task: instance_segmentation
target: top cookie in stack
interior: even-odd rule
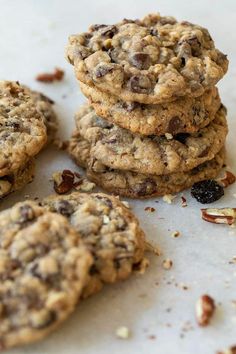
[[[188,22],[178,22],[172,17],[165,17],[155,14],[146,16],[143,20],[125,20],[115,25],[92,25],[88,32],[71,36],[67,50],[67,57],[70,63],[74,65],[76,77],[80,81],[82,91],[89,100],[92,107],[80,110],[76,118],[76,130],[71,140],[69,151],[78,164],[86,167],[88,176],[102,187],[116,193],[132,197],[147,197],[177,192],[190,186],[197,181],[215,177],[223,165],[224,157],[223,147],[227,133],[226,111],[221,104],[216,84],[227,72],[228,62],[227,57],[216,48],[211,37],[206,29]]]

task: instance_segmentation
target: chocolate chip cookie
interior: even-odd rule
[[[75,162],[80,166],[86,169],[87,177],[92,181],[105,190],[121,196],[140,199],[166,195],[167,194],[177,193],[192,186],[195,183],[207,179],[212,179],[216,177],[220,171],[225,161],[225,152],[223,148],[213,159],[202,164],[186,172],[179,172],[160,176],[136,173],[134,172],[112,169],[106,166],[99,161],[90,157],[90,143],[76,133],[70,142],[69,151]]]
[[[91,26],[87,32],[70,36],[67,51],[68,61],[74,66],[76,76],[79,80],[88,85],[94,85],[101,90],[117,96],[124,101],[134,101],[147,104],[161,103],[177,99],[182,96],[196,97],[202,95],[206,89],[215,85],[227,71],[228,63],[227,57],[217,49],[207,29],[190,23],[186,21],[178,22],[172,17],[162,17],[158,14],[149,14],[141,20],[124,20],[115,25],[98,24]]]
[[[91,255],[83,245],[78,234],[70,225],[65,217],[47,211],[32,201],[26,201],[0,213],[0,312],[1,316],[0,327],[0,346],[1,350],[39,340],[47,335],[66,319],[76,306],[81,292],[87,281],[88,271],[91,265]]]
[[[47,134],[43,116],[37,109],[35,103],[27,90],[16,82],[4,81],[0,81],[0,147],[0,176],[5,176],[13,173],[21,168],[34,156],[43,148],[47,140]]]
[[[119,127],[97,116],[93,109],[87,105],[82,107],[76,116],[76,124],[79,135],[91,144],[90,156],[96,159],[111,169],[131,171],[143,174],[163,175],[177,172],[188,171],[205,162],[214,158],[214,157],[224,145],[227,133],[226,111],[223,106],[219,109],[214,120],[206,127],[201,129],[197,132],[190,135],[180,133],[173,136],[149,136],[147,137],[133,134],[127,130]]]
[[[131,211],[118,199],[114,197],[100,193],[87,194],[76,192],[66,196],[52,196],[45,199],[43,204],[48,206],[49,210],[63,215],[68,218],[73,227],[79,232],[85,244],[91,252],[94,258],[93,266],[90,269],[90,280],[82,295],[85,297],[101,289],[103,283],[110,283],[127,278],[134,269],[137,268],[143,259],[145,246],[144,241],[144,234],[139,225],[138,221]]]
[[[206,126],[214,119],[216,113],[220,107],[221,103],[217,88],[213,87],[206,90],[203,95],[195,98],[191,97],[183,97],[173,102],[149,105],[136,102],[124,102],[114,95],[110,95],[98,89],[94,86],[89,86],[82,83],[80,85],[82,92],[89,100],[97,115],[108,120],[110,122],[116,124],[121,127],[129,130],[134,133],[145,135],[163,135],[166,133],[174,134],[183,133],[194,133]]]
[[[0,199],[13,192],[21,189],[26,185],[32,181],[34,177],[35,163],[33,159],[31,159],[22,167],[18,170],[14,171],[12,174],[0,177]]]

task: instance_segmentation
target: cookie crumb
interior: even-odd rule
[[[157,339],[156,338],[156,336],[154,335],[150,335],[149,334],[148,339],[153,340]]]
[[[187,201],[185,197],[183,196],[182,195],[181,200],[182,201],[181,206],[184,207],[182,208],[187,207]]]
[[[162,265],[165,270],[170,270],[171,269],[173,265],[173,261],[172,260],[167,258],[168,259],[163,260]]]
[[[176,238],[180,236],[180,232],[176,230],[177,231],[172,232],[171,237]]]
[[[129,209],[131,209],[131,208],[128,202],[126,201],[121,201],[124,206]]]
[[[170,133],[165,133],[165,136],[167,140],[172,140],[173,139],[173,135]]]
[[[131,334],[129,328],[124,326],[122,326],[116,329],[116,336],[121,339],[127,339],[129,338]]]
[[[150,206],[144,208],[146,209],[143,210],[150,212],[154,212],[156,209],[152,207],[148,207]]]
[[[172,202],[176,197],[176,195],[175,195],[168,194],[164,195],[162,199],[163,199],[163,201],[169,204],[172,204]]]
[[[36,78],[37,81],[45,83],[51,83],[55,81],[61,81],[63,79],[64,75],[64,71],[61,69],[56,67],[53,73],[42,73],[37,75]]]

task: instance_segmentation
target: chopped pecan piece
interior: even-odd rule
[[[236,208],[223,208],[219,209],[215,208],[211,208],[207,209],[201,209],[202,215],[202,219],[209,222],[219,224],[226,224],[231,225],[235,222],[236,218]]]
[[[43,73],[39,74],[36,76],[36,80],[42,82],[47,83],[51,83],[55,81],[61,81],[63,79],[64,75],[64,71],[59,68],[55,68],[54,72],[52,73]]]
[[[208,295],[202,295],[198,300],[196,304],[196,317],[197,321],[200,326],[207,326],[209,323],[215,311],[215,303],[213,299]]]

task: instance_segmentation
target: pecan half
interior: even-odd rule
[[[59,194],[63,194],[68,192],[73,188],[74,184],[74,173],[69,170],[63,170],[63,172],[54,173],[53,176],[54,184],[54,188],[55,192]]]
[[[215,311],[215,303],[213,299],[208,295],[202,295],[198,300],[196,304],[196,316],[197,322],[199,325],[200,326],[207,326],[209,323]]]
[[[236,218],[236,208],[219,208],[221,209],[214,208],[211,208],[207,209],[201,209],[202,215],[202,219],[209,222],[219,224],[226,224],[231,225],[235,222]]]
[[[218,180],[218,181],[223,187],[227,187],[232,184],[235,183],[236,179],[236,177],[233,173],[229,171],[225,171],[225,176],[223,178]]]

